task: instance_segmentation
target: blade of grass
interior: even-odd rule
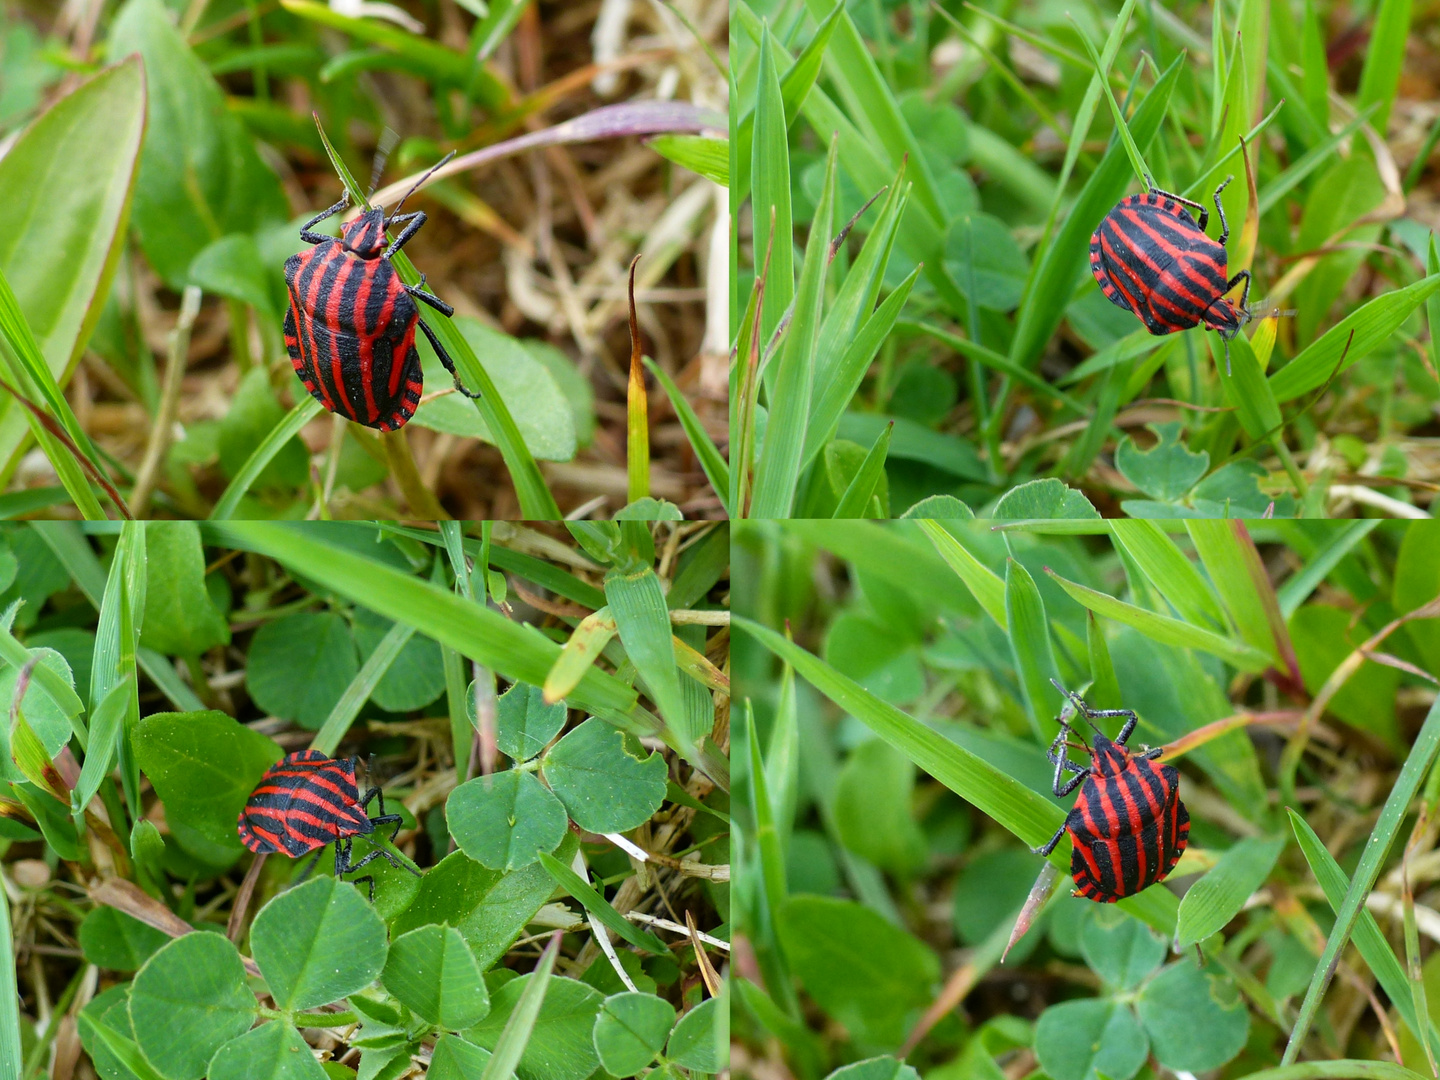
[[[780,659],[788,661],[813,687],[903,753],[920,768],[1029,845],[1038,846],[1051,837],[1065,817],[1060,808],[1004,772],[882,700],[824,662],[767,627],[740,616],[734,616],[734,627],[748,634]],[[1174,933],[1178,900],[1167,890],[1150,889],[1119,902],[1117,906],[1169,937]],[[1069,851],[1058,847],[1049,858],[1056,866],[1068,867]]]
[[[1440,701],[1436,701],[1431,707],[1372,831],[1343,900],[1337,909],[1334,924],[1299,1011],[1282,1059],[1282,1064],[1292,1064],[1301,1050],[1337,964],[1340,952],[1349,939],[1362,910],[1364,899],[1371,889],[1419,786],[1428,772],[1440,747]],[[1404,1000],[1403,993],[1396,1001]]]
[[[647,566],[633,573],[616,570],[606,574],[604,581],[606,598],[627,657],[644,683],[663,718],[685,745],[684,756],[693,759],[694,749],[683,736],[684,709],[668,612],[661,583],[653,568]]]
[[[837,518],[859,518],[865,516],[884,470],[891,436],[894,426],[893,421],[887,424],[866,455],[842,496],[832,517]]]
[[[767,23],[762,30],[752,151],[751,186],[753,215],[757,222],[769,221],[773,212],[774,244],[769,256],[764,305],[761,315],[759,341],[768,342],[794,297],[793,230],[787,118],[775,58],[777,50],[771,48],[771,33]]]
[[[1132,605],[1106,594],[1066,580],[1047,568],[1047,573],[1075,600],[1097,614],[1131,626],[1153,640],[1165,644],[1197,649],[1215,655],[1240,670],[1259,673],[1271,666],[1269,657],[1245,642],[1224,636],[1186,622]]]
[[[628,287],[628,312],[631,353],[627,394],[627,501],[633,503],[650,495],[650,465],[648,396],[645,387],[642,360],[643,354],[634,297],[635,269],[640,257],[637,253],[632,260],[629,270]]]
[[[1379,0],[1368,45],[1364,50],[1365,58],[1359,85],[1358,104],[1361,108],[1373,104],[1378,105],[1373,127],[1381,133],[1386,130],[1391,109],[1396,97],[1404,61],[1412,11],[1412,0]]]
[[[79,779],[71,795],[72,813],[81,814],[89,804],[107,775],[122,731],[130,694],[135,693],[129,675],[112,687],[89,717],[89,741]]]
[[[557,520],[562,516],[514,420],[485,368],[480,363],[469,343],[450,318],[437,311],[427,311],[426,321],[456,365],[465,384],[479,393],[480,397],[470,399],[485,422],[494,444],[501,454],[514,485],[522,516],[529,520]],[[355,204],[369,208],[367,198],[330,142],[316,114],[315,122],[328,156]],[[404,283],[418,287],[421,277],[403,251],[396,251],[391,264]]]
[[[1277,667],[1288,675],[1297,693],[1303,686],[1293,645],[1267,570],[1244,523],[1240,521],[1186,520],[1186,529],[1240,636],[1252,646],[1272,657]]]
[[[13,931],[5,885],[0,881],[0,1074],[19,1077],[23,1068],[21,1033],[19,1023],[19,1009],[20,997],[17,986]]]
[[[1404,970],[1372,912],[1362,908],[1351,937],[1362,957],[1413,1033],[1419,1034],[1421,1030]],[[1350,885],[1350,879],[1305,819],[1292,808],[1286,807],[1287,813],[1300,848],[1332,910],[1338,912]],[[1433,1021],[1426,1016],[1432,1039],[1440,1040],[1440,1032]]]
[[[907,593],[929,598],[942,607],[971,611],[972,598],[965,585],[956,580],[956,575],[915,530],[908,527],[889,527],[870,522],[797,519],[786,525],[786,531],[855,565]],[[999,609],[1003,618],[1003,589]],[[922,521],[914,523],[924,529],[928,524]]]
[[[814,378],[815,347],[819,331],[835,195],[838,139],[832,139],[827,157],[825,182],[807,242],[795,304],[795,314],[786,336],[774,382],[764,443],[756,470],[754,496],[749,516],[760,518],[790,518],[800,478],[801,456],[809,420]]]
[[[127,696],[126,712],[117,743],[117,754],[122,784],[132,819],[138,821],[144,815],[140,799],[139,769],[131,747],[131,732],[139,720],[138,681],[135,670],[137,637],[135,618],[138,613],[143,616],[146,588],[146,551],[144,522],[125,522],[112,560],[99,610],[91,673],[91,712],[97,712],[113,687],[129,680],[132,691]]]
[[[519,1062],[528,1044],[543,1003],[559,951],[563,932],[556,930],[544,950],[501,1033],[490,1058],[486,1063],[479,1080],[512,1080]]]
[[[333,756],[341,740],[378,684],[415,632],[414,626],[396,622],[389,629],[351,681],[312,740],[310,747],[319,750],[328,756]]]
[[[228,520],[232,518],[250,487],[274,457],[308,422],[318,416],[323,409],[321,403],[307,393],[292,409],[263,439],[244,463],[213,508],[209,516],[210,520]]]
[[[732,516],[729,501],[730,485],[730,472],[728,464],[704,428],[693,407],[671,378],[650,358],[644,357],[643,362],[664,390],[713,491],[722,504],[727,517]]]
[[[1204,577],[1157,522],[1136,520],[1109,522],[1114,539],[1186,622],[1221,633],[1227,632],[1230,628],[1224,613]]]
[[[1258,195],[1258,210],[1262,216],[1278,205],[1284,197],[1329,159],[1339,148],[1341,144],[1364,125],[1378,108],[1378,103],[1371,103],[1343,127],[1309,150],[1268,183]]]
[[[1337,323],[1268,379],[1275,401],[1288,401],[1323,385],[1334,375],[1344,371],[1383,343],[1388,342],[1417,306],[1440,291],[1440,274],[1432,274],[1403,288],[1386,292],[1369,301]],[[1353,342],[1348,341],[1353,330]]]
[[[627,920],[602,896],[569,867],[553,856],[543,852],[538,852],[541,864],[558,885],[583,906],[595,920],[638,948],[654,955],[669,955],[663,942],[649,932],[640,930]]]
[[[1012,657],[1032,730],[1038,743],[1047,743],[1051,736],[1045,723],[1059,714],[1063,700],[1049,680],[1060,678],[1050,639],[1043,601],[1030,573],[1013,558],[1007,558],[1005,589],[1006,626]]]
[[[1290,576],[1277,591],[1277,599],[1281,616],[1286,622],[1336,566],[1367,536],[1382,523],[1379,519],[1345,522],[1328,531],[1325,541],[1313,554],[1303,568]]]
[[[1138,179],[1147,189],[1151,187],[1151,171],[1133,137],[1120,107],[1108,82],[1108,65],[1102,69],[1102,59],[1073,15],[1067,12],[1067,16],[1073,25],[1095,68],[1095,76],[1110,107],[1118,134]],[[1120,25],[1117,19],[1117,30]]]

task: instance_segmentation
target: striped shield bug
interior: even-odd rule
[[[373,834],[378,826],[393,824],[392,843],[400,828],[402,816],[385,813],[383,794],[378,786],[370,788],[360,799],[356,779],[357,758],[334,760],[318,750],[308,749],[287,755],[265,772],[240,813],[237,826],[242,845],[257,854],[283,852],[294,859],[314,850],[317,855],[301,876],[310,874],[327,844],[335,843],[335,874],[337,878],[361,868],[380,856],[395,866],[416,873],[379,847],[356,862],[350,861],[354,836]],[[380,814],[368,817],[366,807],[378,797]],[[375,887],[372,876],[353,879],[354,883],[368,882],[372,901]]]
[[[370,208],[343,226],[341,240],[311,230],[315,225],[347,208],[350,193],[301,227],[300,238],[314,247],[291,256],[284,265],[289,301],[284,324],[285,344],[296,371],[309,393],[327,409],[363,425],[387,432],[400,428],[414,415],[424,385],[415,339],[416,325],[423,331],[462,394],[479,397],[462,387],[453,361],[417,310],[417,299],[450,317],[454,309],[425,290],[424,275],[418,287],[403,284],[390,260],[427,222],[424,211],[400,214],[404,201],[454,153],[435,165],[405,194],[388,217],[381,207]],[[401,224],[405,227],[387,247],[386,229]],[[384,150],[375,163],[374,177],[377,182],[384,165]]]
[[[1135,894],[1167,876],[1179,860],[1188,842],[1189,814],[1178,797],[1179,775],[1173,766],[1154,763],[1164,749],[1142,747],[1140,752],[1132,755],[1125,745],[1139,721],[1133,710],[1092,710],[1079,695],[1054,684],[1095,731],[1093,746],[1080,745],[1091,755],[1091,764],[1084,767],[1067,759],[1068,737],[1072,729],[1062,714],[1059,732],[1046,755],[1055,766],[1053,791],[1061,797],[1083,784],[1079,796],[1058,832],[1034,852],[1048,857],[1066,832],[1073,842],[1070,870],[1077,887],[1073,894],[1108,904]],[[1110,740],[1093,725],[1095,718],[1122,717],[1127,719],[1115,740]]]
[[[1234,177],[1228,177],[1214,192],[1214,203],[1222,224],[1218,241],[1207,237],[1208,210],[1201,204],[1158,189],[1148,175],[1149,192],[1128,195],[1103,218],[1089,242],[1091,271],[1105,296],[1114,304],[1137,315],[1153,335],[1165,335],[1203,324],[1206,330],[1216,330],[1225,345],[1227,375],[1230,371],[1229,342],[1254,316],[1247,302],[1252,277],[1246,269],[1227,279],[1226,243],[1229,228],[1219,196]],[[1225,297],[1243,278],[1244,286],[1238,305]],[[1185,208],[1199,211],[1198,224]]]

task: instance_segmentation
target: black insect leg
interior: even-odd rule
[[[1217,241],[1223,248],[1228,238],[1228,225],[1220,198],[1222,192],[1234,178],[1232,174],[1215,190],[1213,198],[1221,223],[1221,233]]]
[[[423,302],[439,311],[447,317],[452,317],[454,313],[454,308],[429,292],[425,291],[426,279],[423,274],[418,286],[403,285],[402,287],[413,297]]]
[[[452,376],[456,390],[469,398],[476,399],[481,397],[480,393],[470,391],[464,387],[457,372],[453,361],[441,344],[434,333],[423,320],[418,320],[421,329],[429,340],[445,368]]]
[[[1091,721],[1101,718],[1126,717],[1127,721],[1120,733],[1113,741],[1117,744],[1123,746],[1132,734],[1139,720],[1133,710],[1099,710],[1091,709],[1078,694],[1067,690],[1052,678],[1051,683],[1072,703],[1078,712]],[[1059,775],[1057,770],[1057,784]],[[1062,723],[1062,735],[1064,726]],[[1052,755],[1054,747],[1052,743]]]
[[[1065,832],[1065,827],[1063,823],[1053,836],[1043,846],[1032,848],[1032,853],[1048,857],[1053,851]]]
[[[312,227],[331,216],[344,210],[349,204],[348,190],[342,199],[304,224],[300,231],[301,239],[310,244],[319,244],[336,239],[331,236],[311,231]]]
[[[396,238],[383,253],[382,258],[389,259],[398,251],[423,227],[427,220],[426,212],[418,211],[410,214],[400,215],[388,219],[386,223],[387,227],[402,222],[408,223]]]
[[[1251,283],[1251,274],[1249,270],[1241,270],[1231,278],[1226,287],[1226,292],[1231,291],[1240,280],[1244,278],[1244,286],[1239,305],[1241,312],[1247,314],[1248,296]]]
[[[1198,211],[1198,227],[1203,232],[1208,224],[1208,210],[1201,204],[1178,195],[1158,188],[1150,175],[1146,173],[1146,179],[1151,193],[1167,198]]]

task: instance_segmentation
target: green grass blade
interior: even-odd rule
[[[1382,523],[1378,519],[1344,522],[1327,532],[1326,538],[1302,569],[1291,575],[1276,591],[1281,617],[1287,621],[1336,566],[1367,536]]]
[[[1380,0],[1368,44],[1364,51],[1365,59],[1360,81],[1358,103],[1361,108],[1374,104],[1378,105],[1374,123],[1375,130],[1386,132],[1390,112],[1395,100],[1404,63],[1412,10],[1412,0]]]
[[[1216,865],[1188,889],[1180,904],[1178,920],[1176,950],[1181,951],[1218,933],[1239,914],[1247,899],[1264,883],[1285,845],[1284,836],[1274,838],[1247,837],[1226,850]]]
[[[1008,614],[1006,598],[1006,584],[1000,577],[982,563],[941,523],[929,520],[921,520],[918,525],[930,539],[939,554],[961,579],[985,611],[1003,631],[1008,631]]]
[[[831,140],[824,187],[807,242],[792,321],[786,334],[774,380],[764,443],[756,469],[754,495],[749,516],[759,518],[790,518],[800,478],[801,456],[810,415],[814,376],[815,346],[819,330],[835,194],[838,139]]]
[[[834,518],[859,518],[865,516],[885,468],[885,464],[894,425],[893,421],[886,425],[866,455],[842,496],[833,515]]]
[[[760,341],[763,349],[794,297],[793,232],[788,136],[788,127],[775,59],[776,49],[771,49],[771,35],[767,24],[762,30],[751,164],[752,210],[758,233],[766,233],[773,210],[774,236],[761,320]]]
[[[1282,1059],[1282,1064],[1293,1063],[1304,1043],[1334,971],[1340,952],[1347,942],[1362,911],[1364,900],[1371,890],[1420,785],[1431,766],[1440,747],[1440,700],[1432,705],[1370,835],[1343,900],[1336,910],[1335,921],[1302,1003]],[[1403,1001],[1408,995],[1402,994],[1396,1001]]]
[[[1343,372],[1382,344],[1388,342],[1417,306],[1440,291],[1440,274],[1432,274],[1403,288],[1383,293],[1366,303],[1328,330],[1270,378],[1271,390],[1276,401],[1287,401],[1320,387],[1337,372]],[[1355,340],[1346,345],[1353,330]]]
[[[671,628],[663,590],[654,569],[647,566],[635,572],[611,571],[604,578],[605,595],[627,657],[634,666],[671,730],[683,737],[685,712],[677,668]],[[694,749],[687,744],[684,753],[687,758],[693,757]],[[543,680],[537,680],[534,685],[543,685]]]
[[[14,936],[6,890],[0,883],[0,1075],[20,1077],[23,1069],[21,1034],[19,1023],[19,1007],[20,999],[16,977],[16,960],[14,950]]]
[[[730,475],[728,464],[704,428],[693,407],[669,376],[649,358],[645,357],[643,361],[665,391],[693,450],[714,492],[721,502],[728,518],[731,513],[729,501]]]
[[[1001,770],[879,698],[815,656],[761,624],[736,615],[733,623],[778,657],[791,663],[799,676],[907,756],[916,765],[1032,847],[1047,841],[1064,819],[1061,809]],[[1119,902],[1119,907],[1167,936],[1173,934],[1178,903],[1174,894],[1162,889],[1150,889]],[[1063,845],[1051,853],[1050,862],[1068,868],[1069,851]]]
[[[1339,131],[1329,136],[1293,162],[1281,173],[1266,184],[1259,193],[1258,208],[1262,216],[1270,211],[1290,192],[1330,158],[1349,137],[1369,120],[1378,107],[1378,103],[1371,103]]]
[[[517,1066],[527,1047],[542,1006],[557,958],[562,935],[557,930],[542,954],[503,1029],[490,1058],[486,1063],[479,1080],[512,1080]]]
[[[292,409],[263,439],[244,463],[213,508],[209,516],[211,520],[228,520],[232,518],[250,487],[274,457],[305,425],[323,410],[321,403],[307,393]]]
[[[1046,743],[1052,737],[1047,723],[1058,715],[1063,700],[1049,680],[1060,678],[1052,647],[1044,604],[1034,580],[1024,566],[1011,557],[1006,564],[1005,597],[1006,622],[1012,657],[1032,731],[1040,743]]]
[[[1267,570],[1244,523],[1240,521],[1192,520],[1186,522],[1187,531],[1240,636],[1253,647],[1270,655],[1278,668],[1288,673],[1299,683],[1299,671],[1289,633]]]
[[[599,893],[570,868],[550,854],[539,852],[539,858],[542,865],[559,886],[580,903],[595,920],[638,948],[655,955],[669,955],[663,942],[649,932],[640,930],[626,919]]]
[[[1267,669],[1271,662],[1268,656],[1242,641],[1220,635],[1200,627],[1126,603],[1114,597],[1067,580],[1048,570],[1051,577],[1075,600],[1097,614],[1131,626],[1153,640],[1164,644],[1196,649],[1213,654],[1240,670],[1258,673]]]
[[[1229,625],[1223,610],[1202,575],[1157,522],[1136,520],[1109,522],[1113,537],[1184,621],[1222,633],[1228,631]]]
[[[1404,969],[1372,913],[1363,908],[1353,930],[1352,939],[1358,950],[1412,1032],[1419,1033],[1418,1018]],[[1287,806],[1287,812],[1301,851],[1315,876],[1332,910],[1337,912],[1350,885],[1349,878],[1302,815]],[[1427,1017],[1434,1038],[1440,1038],[1434,1022]]]
[[[833,436],[842,416],[856,393],[880,346],[888,338],[921,270],[917,267],[866,320],[859,330],[849,338],[842,355],[825,370],[817,370],[815,384],[819,397],[813,404],[801,457],[803,466],[808,465]],[[817,365],[824,365],[825,354],[822,348],[817,354]]]
[[[109,772],[112,758],[122,731],[129,698],[135,691],[128,677],[113,686],[89,717],[89,741],[79,779],[71,795],[72,812],[83,812]]]
[[[1071,14],[1070,19],[1095,68],[1095,75],[1109,104],[1118,134],[1138,179],[1148,188],[1152,174],[1136,143],[1108,81],[1108,69],[1090,41]],[[1123,38],[1124,20],[1129,12],[1123,9],[1111,36],[1113,41],[1117,35]]]
[[[310,747],[321,751],[329,756],[333,756],[341,740],[378,684],[415,632],[415,627],[397,621],[389,629],[351,681],[312,740]]]

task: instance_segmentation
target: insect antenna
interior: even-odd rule
[[[452,151],[425,172],[397,203],[387,219],[387,224],[397,216],[404,203],[430,176],[454,157],[456,152]]]
[[[376,155],[373,163],[370,184],[366,194],[366,202],[376,190],[389,156],[399,141],[399,135],[392,129],[386,127],[382,131],[377,147]]]

